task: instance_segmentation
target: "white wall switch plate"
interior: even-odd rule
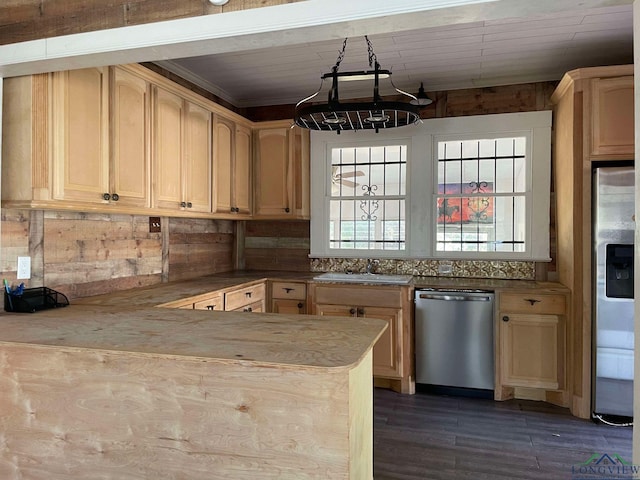
[[[31,257],[18,257],[17,274],[17,279],[30,279],[31,273]]]

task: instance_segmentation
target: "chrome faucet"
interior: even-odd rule
[[[366,272],[366,274],[374,274],[373,269],[374,271],[375,266],[379,264],[379,260],[369,259],[367,259]]]

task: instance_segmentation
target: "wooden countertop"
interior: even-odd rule
[[[132,305],[153,307],[189,298],[235,287],[241,284],[264,281],[268,278],[275,278],[279,280],[292,280],[307,281],[313,278],[314,273],[286,272],[239,271],[224,273],[187,280],[176,281],[132,289],[113,292],[106,294],[74,299],[72,304],[84,304],[108,306],[115,306]]]
[[[78,304],[113,306],[134,305],[152,307],[235,287],[241,284],[263,281],[267,279],[282,281],[313,281],[314,277],[321,274],[317,272],[255,271],[237,271],[202,277],[196,279],[165,283],[89,297],[74,299],[71,303]],[[401,285],[417,288],[469,288],[495,290],[537,290],[541,289],[563,293],[569,292],[567,287],[555,282],[543,282],[523,280],[485,279],[454,277],[416,277],[407,285]],[[392,285],[374,283],[370,285],[391,287],[400,285]],[[352,283],[322,281],[317,283],[339,283],[348,285]]]
[[[85,349],[164,356],[186,356],[237,364],[302,368],[350,368],[361,360],[384,331],[386,322],[377,319],[355,318],[347,320],[340,318],[272,314],[148,308],[122,308],[91,305],[71,305],[66,307],[29,314],[3,313],[0,317],[0,345],[10,343],[28,344],[60,348]]]

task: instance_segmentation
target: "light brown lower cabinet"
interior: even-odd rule
[[[246,286],[229,291],[224,293],[224,311],[230,311],[259,312],[265,312],[265,282],[255,284]]]
[[[222,293],[216,292],[209,297],[205,299],[194,302],[193,307],[195,309],[209,310],[218,311],[224,311],[224,297]]]
[[[375,376],[398,378],[402,376],[402,350],[397,340],[402,337],[401,327],[402,317],[402,309],[397,308],[343,305],[335,305],[315,304],[315,315],[369,318],[377,318],[388,322],[388,327],[375,345],[373,351],[373,372]]]
[[[565,388],[566,324],[566,297],[562,294],[529,292],[525,293],[502,293],[499,297],[498,317],[499,331],[498,360],[500,372],[499,377],[500,387],[509,387],[522,388],[530,394],[537,390],[542,395],[547,395],[549,391],[556,391],[555,403],[564,403],[562,392]]]
[[[271,284],[271,312],[283,314],[307,314],[306,301],[306,282],[289,282],[273,281]]]
[[[413,393],[415,389],[412,366],[410,293],[408,288],[400,287],[361,286],[333,284],[329,285],[309,284],[310,313],[315,315],[349,317],[374,318],[384,320],[388,323],[388,327],[376,343],[373,350],[373,373],[376,378],[389,380],[388,386],[403,393]]]

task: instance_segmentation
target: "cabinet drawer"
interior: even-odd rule
[[[238,289],[225,294],[225,311],[231,311],[236,310],[259,301],[262,302],[265,296],[265,283],[260,283],[262,284],[253,285]]]
[[[564,295],[554,294],[542,294],[532,293],[528,294],[518,293],[502,293],[500,296],[499,310],[502,312],[527,313],[536,314],[553,314],[564,315],[566,312],[566,300]]]
[[[243,312],[263,312],[264,310],[264,306],[263,301],[257,301],[252,303],[251,303],[235,309],[232,311]]]
[[[211,297],[193,303],[193,309],[213,310],[220,311],[224,310],[224,305],[223,294],[219,293],[211,296]]]
[[[306,284],[297,282],[272,282],[272,298],[288,299],[303,300],[306,298]]]
[[[357,286],[350,284],[344,284],[342,285],[319,285],[315,287],[315,302],[319,304],[350,305],[365,305],[375,307],[396,307],[400,308],[402,305],[402,295],[399,289],[392,287],[379,287]]]

